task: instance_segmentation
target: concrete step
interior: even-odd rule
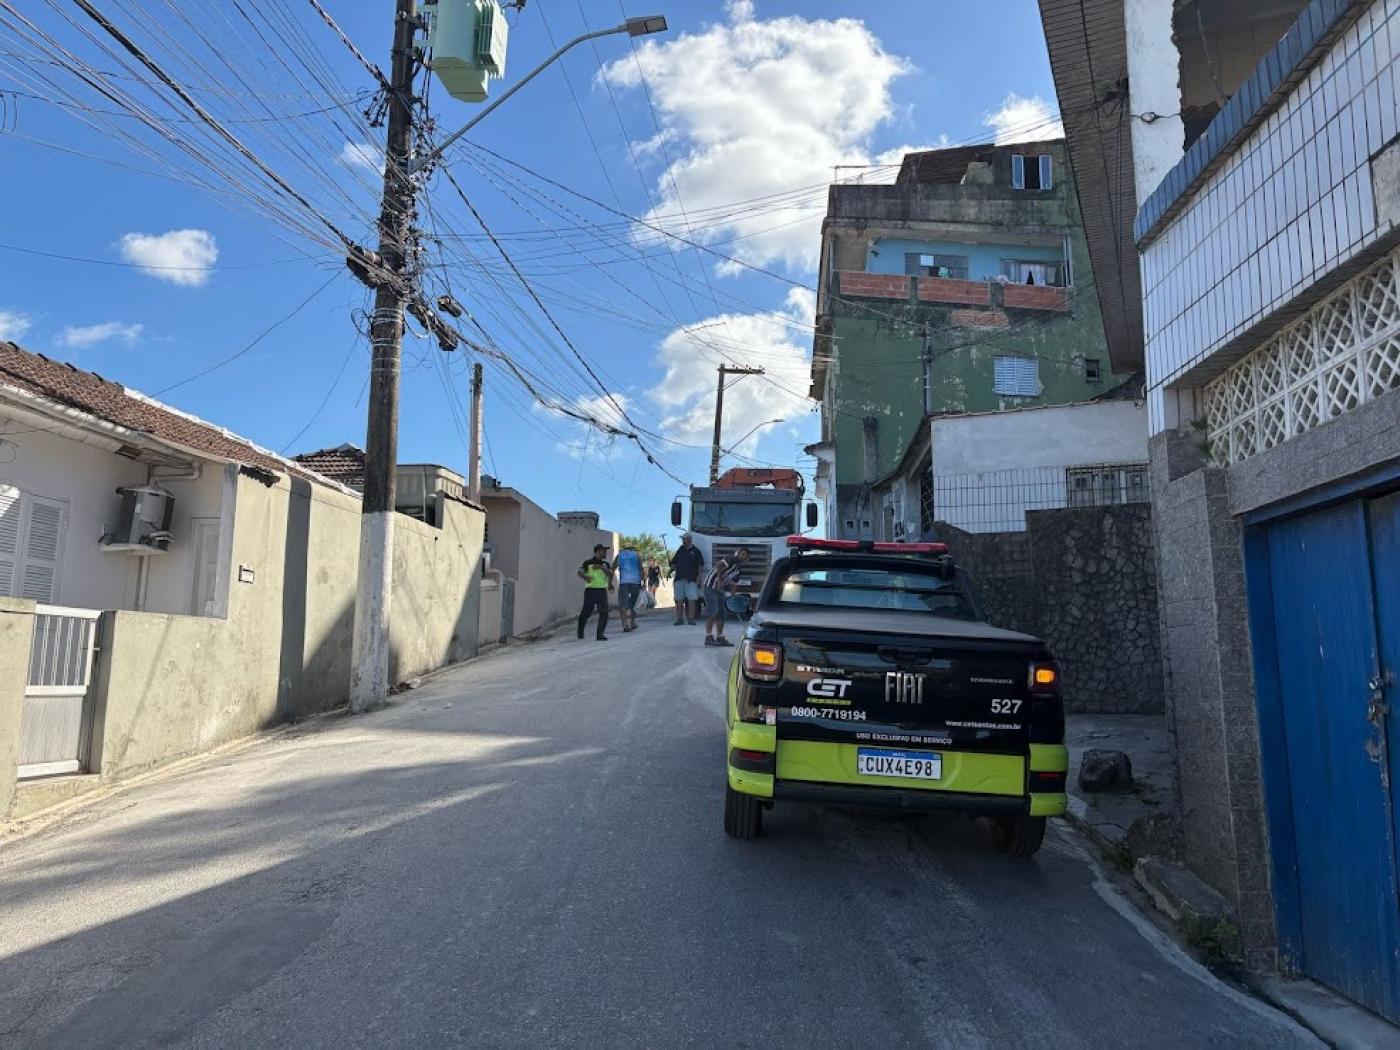
[[[68,775],[39,778],[19,782],[10,816],[14,820],[22,819],[92,791],[102,786],[101,776],[95,774],[74,774]]]

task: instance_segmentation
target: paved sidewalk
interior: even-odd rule
[[[1170,811],[1175,793],[1175,773],[1164,716],[1071,714],[1066,716],[1066,741],[1070,756],[1068,788],[1071,817],[1085,829],[1101,847],[1112,853],[1124,850],[1129,828],[1137,819]],[[1118,793],[1085,793],[1078,786],[1078,775],[1084,751],[1097,748],[1124,751],[1131,760],[1134,783],[1133,791]]]

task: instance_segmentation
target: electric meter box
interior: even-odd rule
[[[508,26],[498,0],[438,0],[423,9],[432,18],[429,39],[431,50],[430,67],[450,95],[461,101],[478,103],[487,100],[490,80],[503,77],[507,50]]]

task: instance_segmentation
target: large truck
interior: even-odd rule
[[[786,553],[787,537],[804,531],[799,523],[804,509],[804,484],[797,470],[734,468],[723,473],[711,486],[692,486],[689,491],[690,517],[688,529],[696,546],[703,552],[707,567],[745,547],[750,554],[736,591],[754,596],[761,590],[772,564]],[[805,506],[806,531],[817,527],[817,504],[808,501]],[[680,527],[685,517],[680,499],[672,503],[671,524]]]

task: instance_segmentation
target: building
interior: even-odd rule
[[[1178,765],[1178,814],[1185,860],[1235,906],[1249,960],[1314,979],[1393,1021],[1400,1020],[1400,906],[1397,902],[1400,795],[1400,467],[1400,67],[1400,2],[1391,0],[1192,4],[1142,0],[1125,3],[1040,0],[1062,111],[1127,114],[1129,152],[1101,132],[1112,120],[1079,121],[1069,137],[1072,156],[1109,156],[1135,175],[1133,208],[1119,191],[1117,228],[1104,227],[1092,262],[1097,275],[1115,270],[1125,234],[1138,253],[1153,503],[1157,529],[1167,707]]]
[[[811,394],[822,406],[822,440],[808,450],[817,457],[816,495],[826,503],[832,535],[855,538],[885,536],[900,516],[892,506],[874,502],[871,490],[896,469],[930,416],[1090,401],[1118,388],[1132,376],[1110,367],[1071,173],[1062,141],[981,146],[908,154],[894,185],[833,185],[823,228]],[[1102,458],[1086,449],[1086,463]]]
[[[209,749],[282,720],[321,711],[344,701],[349,684],[361,503],[355,490],[222,429],[102,377],[0,341],[0,697],[0,818]],[[396,526],[390,672],[396,682],[477,653],[484,512],[445,490],[429,499],[429,522],[403,517]]]

